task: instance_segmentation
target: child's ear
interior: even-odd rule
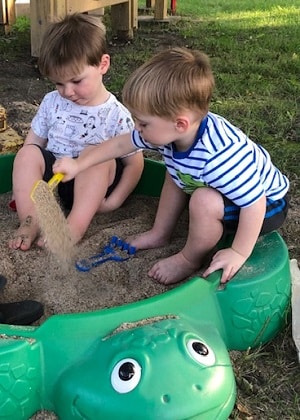
[[[178,116],[175,121],[176,129],[181,133],[185,131],[189,128],[190,124],[190,121],[188,117],[186,116]]]
[[[99,69],[101,73],[101,74],[105,75],[108,70],[110,66],[110,56],[108,54],[104,54],[101,58],[101,60],[99,64]]]

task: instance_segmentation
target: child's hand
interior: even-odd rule
[[[213,257],[209,267],[203,274],[203,277],[207,277],[211,273],[220,269],[223,269],[223,271],[221,279],[221,283],[225,283],[231,279],[239,270],[245,262],[248,259],[231,248],[226,248],[228,249],[223,249],[218,251]]]
[[[54,164],[53,165],[53,170],[54,174],[59,172],[64,174],[63,182],[68,181],[72,179],[78,174],[79,170],[78,164],[76,160],[68,157],[63,157],[63,158],[56,160]]]

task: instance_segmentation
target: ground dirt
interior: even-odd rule
[[[147,271],[156,260],[173,254],[183,246],[187,231],[187,215],[183,216],[171,244],[161,249],[138,252],[137,255],[125,262],[108,262],[86,273],[79,272],[73,267],[66,271],[52,255],[35,246],[27,252],[9,250],[7,241],[18,225],[18,216],[7,207],[11,194],[7,193],[0,196],[1,213],[0,218],[0,273],[7,277],[8,283],[1,296],[0,302],[15,301],[25,299],[35,299],[43,302],[46,314],[35,324],[38,325],[54,314],[89,311],[118,305],[146,298],[166,291],[169,288],[152,281],[147,275]],[[30,122],[43,96],[49,89],[49,84],[39,74],[35,59],[31,57],[29,48],[14,59],[0,60],[0,103],[7,109],[8,123],[18,134],[24,137],[29,129]],[[96,215],[86,235],[76,249],[76,257],[81,258],[93,255],[101,249],[114,234],[124,238],[150,228],[153,222],[158,200],[154,198],[133,195],[122,208],[108,215]],[[238,401],[232,418],[249,419],[268,419],[276,416],[268,416],[269,408],[262,403],[260,407],[251,403],[251,396],[262,391],[264,386],[272,379],[272,369],[279,371],[278,363],[266,364],[263,357],[256,362],[257,372],[245,370],[244,366],[238,360],[242,356],[236,351],[232,356],[238,383]],[[299,234],[300,230],[300,196],[295,186],[291,198],[291,207],[287,221],[280,231],[287,242],[291,258],[299,258],[300,254]],[[283,368],[282,375],[294,377],[298,365],[289,327],[281,334],[282,350],[289,359],[290,373]],[[283,386],[278,392],[286,392],[281,397],[287,399],[287,404],[296,398],[290,387]],[[46,419],[55,418],[54,414],[42,412],[36,415],[34,419]],[[112,56],[125,46],[115,44],[110,47]],[[277,344],[272,343],[264,352],[272,355]],[[298,385],[293,381],[296,390],[300,391],[298,370]],[[279,418],[287,418],[281,413],[277,413]],[[165,38],[155,42],[166,42]]]

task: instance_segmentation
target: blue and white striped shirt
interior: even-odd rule
[[[289,180],[272,164],[270,156],[266,150],[252,141],[239,129],[222,117],[213,113],[208,113],[207,117],[201,122],[194,144],[186,152],[178,152],[174,144],[158,147],[144,141],[136,129],[132,135],[132,142],[138,148],[157,150],[162,155],[169,173],[176,184],[188,193],[192,193],[196,188],[208,186],[217,190],[240,207],[249,207],[264,195],[270,200],[275,201],[284,197],[289,187]]]

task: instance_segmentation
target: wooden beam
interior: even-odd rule
[[[84,0],[86,1],[80,0],[64,0],[66,3],[66,12],[69,13],[80,12],[78,13],[90,11],[104,7],[116,5],[122,3],[128,3],[128,0]],[[56,2],[60,3],[62,1],[60,0],[56,0]],[[44,0],[39,0],[42,1]]]
[[[45,30],[48,23],[58,17],[62,17],[69,13],[80,12],[88,12],[109,6],[111,6],[112,28],[121,38],[131,39],[133,36],[133,28],[137,27],[137,0],[88,0],[84,1],[80,0],[31,0],[30,5],[31,33],[31,52],[32,56],[38,57],[41,41]]]

